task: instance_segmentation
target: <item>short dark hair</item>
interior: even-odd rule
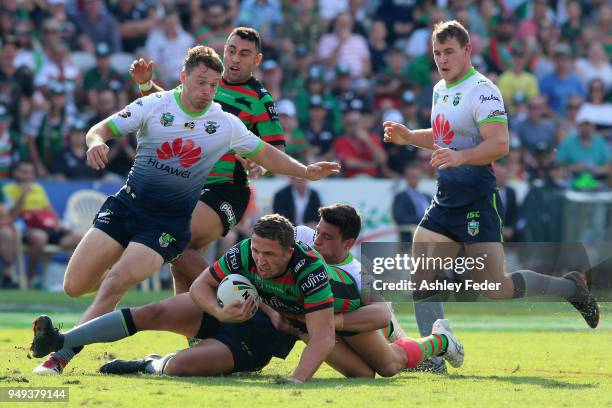
[[[449,21],[437,23],[434,27],[432,34],[432,40],[436,40],[437,42],[442,43],[451,38],[456,38],[459,43],[461,47],[463,47],[470,43],[470,38],[469,34],[467,30],[461,23],[456,20],[451,20]]]
[[[360,233],[361,227],[361,217],[355,208],[347,204],[338,203],[328,206],[319,208],[319,215],[321,219],[327,223],[337,226],[339,228],[341,236],[343,240],[352,239],[357,239]]]
[[[294,246],[295,242],[295,232],[293,224],[284,216],[277,214],[269,214],[261,217],[253,226],[253,233],[260,237],[277,241],[279,242],[282,248],[287,249]]]
[[[261,53],[261,38],[259,33],[256,29],[248,27],[237,27],[232,31],[228,37],[228,39],[235,35],[239,36],[241,39],[249,41],[255,43],[256,53]]]
[[[221,74],[223,73],[223,64],[218,54],[211,48],[207,46],[199,45],[189,49],[187,55],[184,60],[183,69],[188,73],[192,72],[198,65],[203,64],[207,67]]]

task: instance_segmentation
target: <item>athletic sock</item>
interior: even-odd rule
[[[529,270],[522,270],[510,274],[514,285],[514,289],[513,298],[518,298],[543,295],[554,296],[566,299],[574,295],[576,290],[576,286],[574,282],[568,279],[560,278],[537,273]]]
[[[441,356],[446,352],[448,343],[446,336],[442,334],[434,334],[429,336],[417,339],[405,338],[393,342],[403,348],[408,358],[406,368],[413,368],[426,359],[435,356]]]
[[[444,310],[441,302],[437,301],[416,301],[413,303],[414,307],[414,311],[420,335],[424,337],[430,335],[433,325],[436,320],[444,318]]]
[[[86,345],[96,343],[113,342],[135,334],[137,331],[129,308],[124,309],[106,314],[82,324],[74,328],[63,334],[64,341],[63,348],[54,354],[68,362]]]

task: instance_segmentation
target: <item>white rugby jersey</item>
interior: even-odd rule
[[[480,144],[483,140],[480,133],[480,127],[484,124],[492,122],[500,122],[507,123],[507,116],[501,94],[497,86],[472,67],[462,78],[453,83],[447,83],[443,80],[439,81],[433,89],[431,120],[434,142],[443,147],[459,150],[471,148]],[[465,165],[438,171],[438,192],[434,198],[439,205],[446,207],[461,207],[472,203],[482,198],[492,196],[496,187],[496,183],[492,165],[477,166]]]
[[[190,215],[199,198],[204,181],[213,166],[223,154],[232,149],[246,157],[252,157],[262,149],[264,144],[261,139],[249,131],[237,117],[223,111],[218,103],[212,102],[203,112],[188,112],[180,100],[181,87],[173,90],[153,94],[138,99],[130,104],[123,110],[115,114],[106,122],[115,136],[119,137],[132,132],[137,132],[137,148],[135,160],[128,176],[125,189],[137,205],[141,205],[146,212],[167,214],[179,216]]]

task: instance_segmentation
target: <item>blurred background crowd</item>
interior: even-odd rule
[[[134,57],[155,61],[155,81],[166,88],[176,85],[186,49],[199,43],[213,47],[221,55],[228,34],[236,25],[254,26],[262,35],[264,60],[255,74],[274,97],[287,142],[287,152],[302,162],[333,159],[342,163],[342,177],[405,178],[407,190],[398,192],[392,212],[397,225],[414,224],[426,207],[427,197],[416,191],[421,179],[434,179],[434,169],[429,165],[430,151],[382,144],[382,121],[391,119],[412,128],[429,127],[432,89],[439,78],[431,52],[431,28],[439,21],[455,18],[470,30],[474,66],[499,85],[509,116],[511,154],[496,164],[497,179],[506,203],[506,239],[555,240],[555,233],[546,234],[541,227],[529,232],[524,225],[537,225],[554,207],[554,190],[607,191],[612,184],[610,157],[612,135],[612,5],[604,0],[105,0],[2,0],[0,8],[0,176],[4,184],[0,214],[2,251],[5,284],[10,286],[11,226],[15,218],[35,209],[26,226],[53,226],[53,232],[38,236],[24,229],[25,240],[33,252],[51,242],[68,248],[79,241],[74,232],[62,228],[39,183],[26,192],[38,198],[25,200],[23,186],[37,180],[92,180],[122,183],[135,155],[135,136],[112,141],[107,170],[98,173],[86,165],[84,135],[88,128],[139,96],[137,85],[129,79],[128,68]],[[531,186],[521,205],[508,184],[519,180]],[[306,192],[309,187],[296,184],[293,188]]]

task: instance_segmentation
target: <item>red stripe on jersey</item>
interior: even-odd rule
[[[264,141],[268,143],[279,141],[285,141],[285,138],[283,134],[279,134],[277,135],[261,136],[261,139]]]
[[[273,281],[278,283],[287,284],[294,284],[295,282],[292,275],[290,274],[286,274],[286,275],[279,277],[271,279]]]
[[[317,258],[317,255],[311,250],[310,249],[307,253],[310,257],[315,258]]]
[[[218,160],[221,161],[232,162],[236,162],[236,158],[234,154],[232,153],[228,153],[230,154],[225,154]]]
[[[219,265],[218,261],[216,261],[213,266],[212,271],[218,280],[220,281],[224,279],[226,275],[225,274]]]
[[[316,307],[324,304],[333,302],[333,297],[331,297],[327,299],[319,302],[313,303],[304,303],[304,308],[306,309]]]
[[[338,313],[343,313],[347,311],[349,309],[350,305],[350,301],[348,299],[344,299],[343,302],[343,304]]]
[[[251,96],[252,97],[259,99],[259,95],[254,91],[247,89],[244,87],[240,85],[236,86],[232,85],[229,85],[221,80],[220,82],[219,80],[219,85],[223,88],[235,91],[236,92]]]
[[[256,116],[253,116],[251,120],[252,124],[255,124],[259,122],[264,122],[270,120],[270,116],[269,116],[268,112],[265,112],[261,114]]]
[[[339,277],[342,282],[342,283],[346,283],[346,282],[343,276],[342,277],[342,273],[338,271],[336,271],[337,276]]]

